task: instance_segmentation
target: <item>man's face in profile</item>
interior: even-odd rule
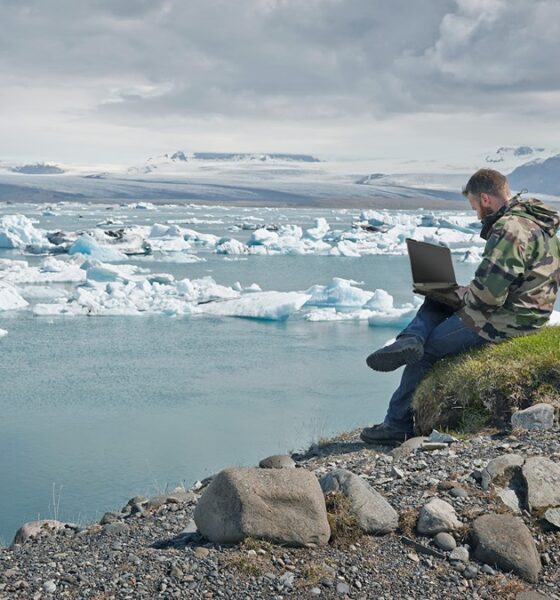
[[[467,197],[472,208],[477,214],[478,219],[481,221],[486,217],[494,213],[494,209],[490,205],[491,200],[489,195],[483,193],[479,195],[475,195],[471,193],[467,193]]]

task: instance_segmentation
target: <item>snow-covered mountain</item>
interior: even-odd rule
[[[535,160],[517,167],[508,177],[508,179],[512,188],[518,190],[525,188],[530,192],[560,196],[560,153],[544,160]]]

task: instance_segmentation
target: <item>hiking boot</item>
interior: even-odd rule
[[[424,351],[424,347],[422,342],[419,338],[412,336],[408,336],[397,339],[394,343],[380,349],[368,356],[366,360],[368,366],[373,370],[385,372],[394,370],[404,365],[408,365],[416,363],[423,357]]]
[[[360,434],[360,438],[364,443],[372,445],[398,445],[412,437],[412,434],[398,430],[382,423],[373,426],[364,428]]]

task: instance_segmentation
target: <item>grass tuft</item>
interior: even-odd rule
[[[325,495],[325,500],[327,512],[327,516],[331,531],[331,542],[335,541],[352,542],[361,537],[362,532],[358,524],[357,518],[352,510],[350,499],[341,492],[337,491],[335,492],[330,492]]]
[[[560,327],[544,327],[538,333],[479,348],[438,362],[427,375],[417,388],[413,401],[416,423],[419,433],[427,434],[434,428],[471,434],[487,427],[507,428],[512,413],[540,402],[550,403],[560,410]]]

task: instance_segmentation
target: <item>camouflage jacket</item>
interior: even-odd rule
[[[560,241],[556,235],[560,224],[560,218],[557,212],[535,199],[523,200],[518,195],[506,205],[483,221],[482,237],[487,240],[482,260],[464,297],[463,306],[458,313],[463,321],[485,339],[494,342],[532,332],[546,324],[553,309],[560,283]]]

